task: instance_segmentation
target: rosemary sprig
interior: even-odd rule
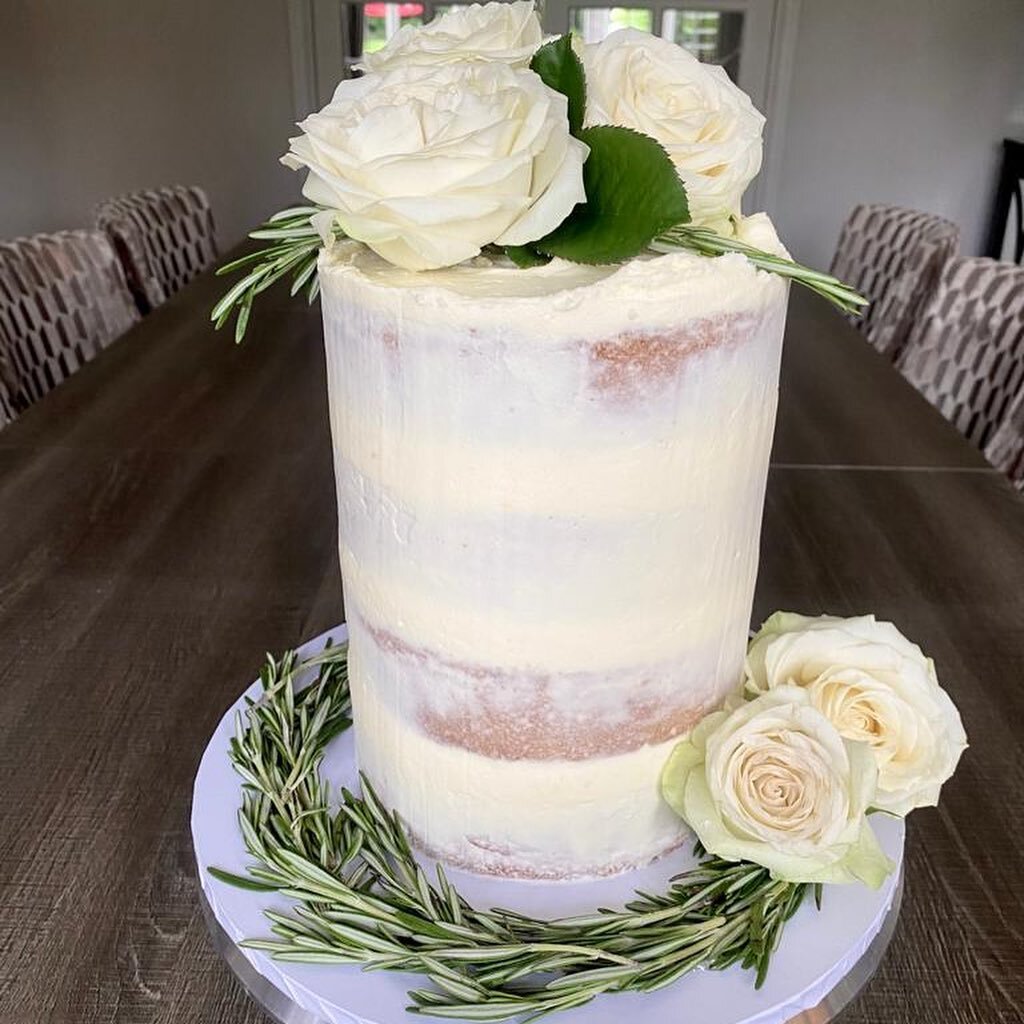
[[[220,300],[210,314],[218,330],[236,313],[235,341],[240,342],[245,335],[253,303],[257,296],[282,277],[292,274],[292,296],[306,287],[308,301],[312,303],[319,293],[319,280],[315,270],[322,241],[310,218],[326,208],[315,206],[300,206],[279,212],[260,228],[250,233],[249,237],[274,243],[220,267],[216,274],[221,275],[245,268],[249,271]],[[684,249],[711,257],[731,252],[741,253],[758,268],[790,279],[816,292],[845,313],[857,313],[868,301],[834,277],[704,228],[680,225],[661,234],[650,247],[663,252]],[[335,228],[335,237],[344,237],[340,229]]]
[[[253,303],[256,297],[282,277],[290,274],[292,278],[291,295],[295,295],[305,287],[308,302],[312,303],[319,293],[319,281],[316,270],[322,239],[311,223],[312,216],[321,211],[318,207],[294,207],[276,213],[264,225],[249,234],[249,238],[269,241],[273,243],[219,267],[216,275],[223,275],[245,268],[247,274],[232,286],[211,311],[210,318],[218,331],[236,313],[235,342],[240,342],[245,335]]]
[[[273,937],[245,943],[286,961],[359,964],[367,968],[419,972],[435,986],[410,992],[413,1013],[472,1021],[530,1020],[585,1003],[604,992],[649,991],[665,986],[699,966],[721,969],[738,963],[756,972],[756,986],[763,981],[785,925],[812,887],[776,881],[760,866],[705,856],[697,867],[675,877],[664,894],[639,893],[623,908],[557,920],[538,920],[504,909],[479,910],[468,903],[453,887],[440,864],[431,880],[415,858],[401,820],[384,806],[365,778],[361,797],[345,790],[336,809],[318,772],[326,745],[351,724],[346,645],[339,645],[301,662],[293,651],[278,659],[269,656],[261,675],[263,695],[238,718],[229,754],[244,783],[239,821],[246,847],[255,862],[244,877],[211,868],[217,879],[252,889],[279,892],[297,901],[292,914],[267,911]],[[314,669],[316,680],[300,689],[297,683]]]
[[[833,276],[813,269],[749,245],[735,238],[726,237],[706,228],[678,225],[659,236],[651,246],[657,251],[669,251],[683,249],[713,258],[732,251],[744,255],[754,266],[771,273],[788,278],[820,295],[845,313],[858,313],[869,301]]]

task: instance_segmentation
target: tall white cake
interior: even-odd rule
[[[430,273],[403,272],[358,245],[340,245],[320,261],[340,523],[339,544],[350,639],[350,667],[359,763],[386,803],[399,812],[420,847],[451,865],[512,877],[574,878],[614,873],[646,862],[681,843],[683,825],[658,796],[659,771],[676,740],[738,684],[749,625],[765,482],[774,421],[787,284],[732,254],[713,260],[684,253],[644,257],[616,267],[586,267],[559,261],[526,271],[484,260]],[[741,238],[781,253],[770,222],[760,215],[741,222]]]

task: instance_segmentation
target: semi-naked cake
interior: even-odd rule
[[[767,464],[773,430],[787,285],[736,254],[710,259],[683,252],[639,257],[620,266],[592,267],[558,261],[525,271],[488,258],[429,273],[403,271],[359,245],[339,243],[320,260],[340,524],[340,553],[350,640],[350,672],[359,765],[386,804],[398,811],[421,849],[454,866],[512,877],[564,879],[606,875],[638,866],[681,844],[684,826],[658,795],[659,772],[675,742],[739,683],[750,619]],[[740,239],[773,252],[783,252],[767,217],[740,221]]]

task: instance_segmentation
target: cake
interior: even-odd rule
[[[617,266],[588,266],[560,261],[522,271],[500,258],[482,258],[428,274],[401,269],[356,243],[340,243],[319,257],[339,513],[339,547],[350,642],[350,671],[358,763],[385,803],[399,813],[420,849],[450,865],[507,877],[561,879],[605,876],[644,864],[682,843],[685,827],[658,795],[659,772],[675,742],[738,684],[749,628],[765,482],[774,421],[787,284],[734,253],[712,260],[690,253],[646,254]],[[739,221],[738,238],[769,252],[784,252],[766,216]]]

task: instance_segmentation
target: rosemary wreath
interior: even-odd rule
[[[698,866],[675,877],[664,894],[640,892],[623,908],[557,920],[539,920],[507,910],[474,908],[454,888],[439,864],[433,881],[416,860],[400,819],[384,806],[364,777],[361,798],[345,788],[336,807],[318,771],[327,744],[352,725],[346,644],[331,646],[304,661],[293,651],[267,661],[261,672],[263,695],[238,716],[229,755],[244,784],[239,820],[246,848],[255,861],[245,877],[210,867],[218,880],[252,890],[275,891],[296,901],[292,913],[266,910],[274,938],[247,940],[244,944],[286,961],[359,964],[366,968],[421,973],[434,987],[410,991],[412,1013],[473,1021],[534,1020],[553,1012],[583,1005],[603,992],[650,991],[666,986],[698,966],[721,970],[737,963],[756,971],[755,986],[761,986],[785,925],[813,887],[820,906],[820,887],[775,881],[763,867],[703,855]],[[315,681],[301,686],[315,668]]]

